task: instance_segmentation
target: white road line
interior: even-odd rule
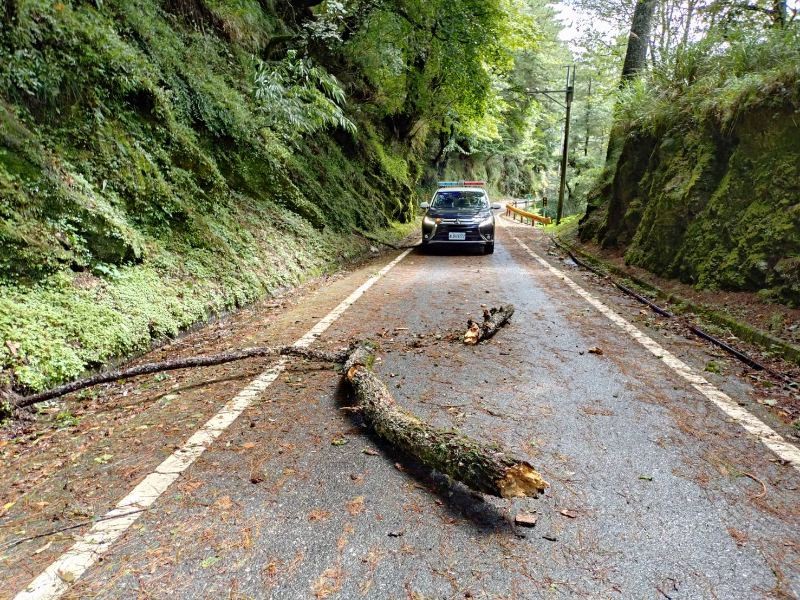
[[[771,428],[701,376],[690,367],[637,328],[616,313],[594,296],[582,288],[560,270],[551,265],[537,254],[515,235],[509,232],[512,238],[535,260],[554,275],[560,278],[574,291],[673,370],[716,406],[748,432],[756,437],[780,458],[800,470],[800,449],[788,442]]]
[[[142,481],[68,550],[57,559],[16,596],[14,600],[49,600],[58,598],[100,558],[109,548],[167,489],[251,404],[268,387],[273,383],[285,368],[288,359],[282,358],[255,379],[226,404],[179,448]],[[372,286],[410,253],[409,248],[385,266],[353,292],[310,330],[295,342],[295,346],[308,347]]]

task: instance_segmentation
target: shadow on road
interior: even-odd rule
[[[367,426],[359,413],[349,411],[341,417],[363,430],[363,435],[378,449],[385,458],[396,464],[401,472],[418,483],[419,487],[431,493],[441,501],[442,505],[452,517],[464,519],[474,526],[476,530],[486,533],[498,533],[505,530],[511,537],[516,535],[514,528],[508,519],[496,506],[486,501],[482,495],[469,489],[446,475],[430,469],[413,458],[398,450],[380,438]],[[353,406],[349,388],[342,379],[336,389],[336,405],[343,408]]]
[[[476,255],[484,255],[482,243],[469,244],[440,244],[429,246],[417,246],[413,253],[416,255],[455,256]]]

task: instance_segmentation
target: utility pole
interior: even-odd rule
[[[592,86],[592,80],[590,77],[588,84],[588,89],[586,101],[586,130],[584,144],[584,156],[588,156],[588,152],[590,137],[591,108],[591,102],[592,98],[591,94]]]
[[[528,90],[527,93],[531,95],[542,94],[566,109],[563,147],[560,168],[560,177],[559,192],[556,215],[556,224],[560,224],[563,210],[563,205],[566,180],[566,173],[569,144],[569,136],[571,109],[574,93],[576,67],[574,65],[566,66],[566,85],[565,89],[559,90]],[[550,95],[552,93],[565,93],[565,103],[563,104]]]
[[[566,180],[566,172],[568,160],[570,119],[572,102],[574,94],[575,74],[575,66],[567,66],[567,71],[565,97],[566,110],[563,147],[561,161],[561,167],[559,193],[556,218],[556,225],[560,224],[563,208],[564,195]]]

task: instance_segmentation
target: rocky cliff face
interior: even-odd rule
[[[622,247],[627,261],[656,273],[707,288],[760,291],[765,296],[796,306],[800,305],[800,114],[795,107],[772,105],[742,113],[728,128],[688,120],[673,126],[661,134],[630,132],[609,161],[613,165],[591,197],[586,217],[581,222],[580,236],[583,240],[594,239],[606,247]]]

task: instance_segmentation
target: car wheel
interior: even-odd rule
[[[484,254],[493,254],[494,252],[494,242],[492,242],[484,245]]]

